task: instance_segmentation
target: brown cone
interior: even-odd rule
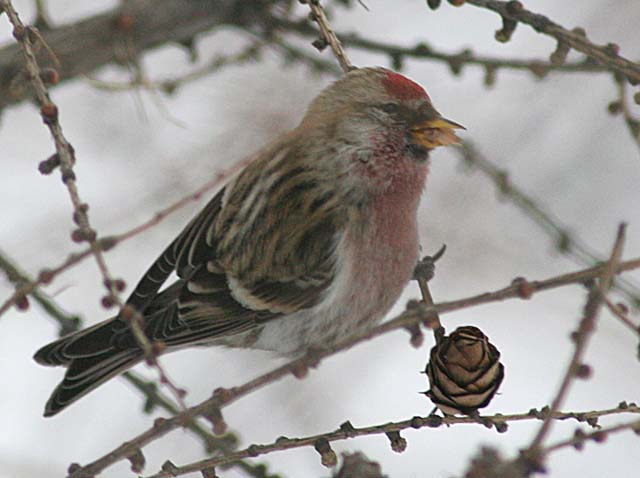
[[[462,326],[456,330],[431,349],[429,362],[426,369],[431,388],[426,394],[444,414],[470,414],[483,407],[487,406],[497,391],[504,377],[504,366],[499,362],[500,353],[490,342],[480,329],[473,326]]]

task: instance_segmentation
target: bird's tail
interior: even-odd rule
[[[42,365],[57,366],[66,366],[67,370],[63,380],[55,389],[45,406],[44,416],[53,416],[77,400],[114,376],[131,367],[142,359],[143,355],[140,349],[128,347],[118,347],[113,340],[116,319],[111,319],[84,330],[70,334],[45,346],[36,352],[34,359]]]

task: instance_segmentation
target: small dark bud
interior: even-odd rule
[[[424,421],[424,425],[430,428],[437,428],[441,426],[443,422],[443,418],[438,415],[432,414],[427,417]]]
[[[496,431],[499,433],[504,433],[508,431],[508,423],[503,421],[495,421],[494,423]]]
[[[590,417],[586,418],[586,423],[593,428],[595,428],[599,426],[598,419],[598,417]]]
[[[12,33],[14,38],[19,42],[21,42],[24,40],[26,33],[26,29],[22,26],[15,26]]]
[[[401,437],[400,432],[398,431],[390,431],[385,433],[389,440],[392,451],[398,453],[402,453],[406,450],[407,446],[407,442],[405,438]]]
[[[410,333],[410,344],[415,348],[420,348],[424,342],[424,335],[421,330],[419,324],[413,324],[405,328]]]
[[[45,103],[41,108],[41,114],[45,123],[46,124],[50,124],[58,120],[58,110],[57,106],[53,103]]]
[[[315,441],[314,446],[315,450],[319,453],[321,457],[321,461],[322,465],[328,468],[331,468],[337,465],[337,457],[335,453],[331,448],[330,444],[326,438],[320,438]]]
[[[542,79],[547,75],[549,71],[548,67],[541,63],[537,62],[534,62],[529,65],[529,69],[538,79]]]
[[[213,393],[213,397],[218,399],[220,405],[224,404],[230,401],[234,396],[233,391],[229,389],[221,387],[219,387],[215,389]]]
[[[440,7],[441,1],[442,0],[427,0],[427,5],[433,10],[435,10]]]
[[[609,55],[614,56],[618,56],[620,49],[619,45],[615,43],[609,43],[605,46],[605,50]]]
[[[424,420],[422,417],[416,416],[412,418],[410,422],[410,426],[415,429],[423,428],[424,424]]]
[[[309,369],[304,359],[300,359],[295,362],[291,367],[291,372],[294,377],[298,379],[305,379],[308,374]]]
[[[253,444],[248,447],[247,448],[247,454],[251,457],[255,457],[259,456],[259,449],[257,445]]]
[[[127,457],[131,465],[131,471],[138,474],[142,472],[144,468],[145,464],[145,458],[141,450],[142,449],[137,448],[132,454]]]
[[[592,373],[592,367],[586,364],[580,364],[577,368],[575,372],[575,376],[580,379],[587,379],[591,377]]]
[[[559,252],[565,253],[571,250],[572,246],[572,241],[570,235],[566,231],[562,231],[559,235],[556,245]]]
[[[625,410],[629,408],[629,404],[625,401],[622,401],[618,404],[618,408],[622,410]]]
[[[597,431],[591,434],[591,436],[592,440],[597,443],[601,443],[605,442],[607,438],[607,434],[605,432],[601,431]]]
[[[166,422],[166,419],[161,417],[157,417],[153,422],[153,426],[154,428],[158,428],[164,426]]]
[[[71,234],[71,238],[73,242],[79,243],[87,241],[90,242],[95,241],[96,237],[96,231],[90,228],[78,228],[73,230]]]
[[[108,294],[104,296],[103,296],[101,300],[101,303],[104,308],[107,309],[114,307],[116,304],[116,298],[112,294]]]
[[[353,425],[352,425],[350,421],[346,421],[340,425],[339,430],[343,432],[345,436],[350,437],[354,436],[355,429]]]
[[[318,50],[318,51],[322,51],[328,46],[328,42],[323,37],[319,38],[318,38],[312,42],[312,46]]]
[[[465,0],[448,0],[449,3],[453,6],[459,7],[465,4]]]
[[[629,312],[629,308],[626,304],[622,302],[618,302],[616,305],[617,310],[622,314],[628,314]]]
[[[78,463],[71,463],[67,469],[67,473],[70,475],[74,474],[77,471],[82,468],[80,464]]]
[[[214,435],[223,435],[227,431],[228,427],[219,408],[211,408],[206,415],[204,415],[207,420],[212,424],[212,428]]]
[[[41,71],[40,76],[42,80],[45,84],[52,85],[57,85],[60,80],[60,76],[57,70],[50,68],[43,68]]]
[[[50,174],[60,165],[60,161],[59,157],[57,153],[55,153],[45,160],[40,162],[38,166],[38,169],[41,174],[46,175]]]
[[[398,53],[393,53],[391,57],[392,68],[397,71],[401,71],[404,67],[404,59],[402,55]]]
[[[165,342],[160,340],[156,340],[158,341],[153,341],[151,345],[151,352],[154,356],[158,356],[162,354],[166,349],[167,347]]]
[[[218,475],[216,474],[215,467],[208,467],[201,470],[203,478],[218,478]]]
[[[523,8],[523,4],[519,1],[508,1],[506,5],[506,9],[508,13],[514,15],[522,11],[524,7]]]
[[[52,270],[48,269],[43,269],[39,272],[38,277],[38,282],[45,285],[50,283],[53,279],[54,277],[54,273]]]
[[[66,184],[70,181],[74,181],[76,180],[76,176],[73,170],[65,166],[66,167],[61,167],[61,179],[64,184]]]
[[[575,34],[584,37],[586,37],[586,31],[581,27],[576,27],[571,31]]]
[[[169,460],[167,460],[162,464],[161,469],[162,471],[167,473],[171,476],[177,476],[178,467]]]
[[[517,21],[509,19],[505,17],[502,17],[503,27],[495,32],[495,39],[499,42],[504,43],[508,42],[511,38],[517,26]]]
[[[553,65],[558,66],[562,65],[565,62],[570,51],[570,46],[563,42],[558,42],[556,49],[550,56],[550,61]]]
[[[132,31],[135,23],[135,18],[131,15],[123,14],[118,16],[115,20],[115,28],[122,31],[128,32]]]
[[[496,81],[497,73],[497,69],[493,66],[489,65],[485,67],[484,84],[487,88],[490,88],[494,86]]]
[[[18,295],[15,299],[15,304],[17,309],[21,311],[24,311],[28,310],[29,306],[29,301],[27,296],[25,295]]]
[[[519,277],[512,280],[512,286],[517,288],[518,297],[522,299],[526,300],[531,298],[535,291],[535,287],[529,282],[525,278]]]
[[[620,101],[616,100],[611,102],[608,105],[608,112],[613,115],[615,115],[619,114],[622,110],[622,105]]]
[[[584,432],[580,429],[576,429],[574,433],[574,441],[573,446],[576,450],[581,451],[584,447],[584,441],[586,436]]]

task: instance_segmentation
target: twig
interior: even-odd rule
[[[58,119],[58,108],[51,100],[41,76],[41,72],[32,48],[32,37],[36,36],[43,41],[30,27],[25,27],[21,21],[10,0],[0,0],[0,4],[7,14],[14,29],[14,36],[21,46],[32,85],[36,92],[36,97],[41,108],[41,115],[53,137],[63,182],[66,186],[73,206],[73,219],[79,227],[71,237],[77,242],[88,242],[108,293],[102,300],[105,307],[116,305],[121,309],[125,306],[119,296],[119,287],[110,272],[105,260],[102,249],[95,230],[91,226],[88,215],[88,205],[81,200],[77,186],[76,178],[73,168],[75,161],[74,149],[65,137]],[[157,369],[161,382],[167,386],[184,408],[183,391],[172,382],[158,360],[156,352],[144,332],[142,324],[143,319],[139,312],[129,307],[130,313],[129,327],[137,344],[144,353],[147,363]]]
[[[484,81],[488,84],[493,83],[495,73],[500,69],[525,70],[540,78],[551,72],[574,73],[601,73],[610,72],[607,68],[595,62],[589,58],[579,61],[555,64],[545,60],[537,59],[500,58],[475,54],[471,49],[465,49],[457,53],[447,53],[423,42],[419,43],[414,46],[403,46],[387,42],[364,37],[356,33],[335,33],[349,47],[371,52],[383,54],[390,58],[394,69],[401,70],[405,59],[409,58],[430,60],[448,65],[453,74],[459,74],[465,65],[470,65],[483,67],[487,74]],[[274,17],[273,21],[284,31],[291,32],[307,37],[318,34],[306,21],[298,21]]]
[[[605,441],[608,436],[617,433],[627,430],[633,430],[636,434],[640,433],[640,420],[637,420],[601,429],[590,433],[578,432],[572,438],[560,441],[556,443],[541,449],[540,451],[542,455],[548,455],[553,452],[563,448],[571,446],[580,449],[583,447],[585,442],[589,440],[599,443]]]
[[[161,471],[146,478],[167,478],[196,472],[211,467],[232,463],[236,460],[263,455],[279,451],[311,446],[321,439],[331,442],[364,436],[387,434],[391,432],[398,432],[409,429],[432,428],[437,428],[443,425],[449,426],[453,425],[482,423],[489,428],[494,427],[500,431],[506,431],[505,424],[512,422],[534,420],[539,420],[540,416],[531,412],[518,414],[471,417],[467,416],[449,416],[441,417],[432,415],[421,417],[417,416],[406,420],[364,427],[354,427],[350,422],[346,422],[335,431],[311,436],[296,438],[281,437],[272,443],[260,445],[254,444],[244,449],[225,456],[209,458],[177,467],[172,467],[170,471]],[[624,409],[616,408],[601,411],[564,413],[556,412],[553,416],[554,420],[580,419],[579,421],[593,420],[603,416],[624,413],[640,413],[640,407],[636,406]]]
[[[122,373],[122,378],[127,381],[141,393],[145,399],[145,412],[151,412],[152,408],[157,406],[167,411],[173,415],[177,415],[181,411],[154,383],[144,379],[132,371]],[[79,316],[68,314],[57,304],[53,298],[37,288],[30,294],[52,319],[60,326],[59,336],[81,329],[82,320]],[[185,426],[201,440],[207,453],[222,452],[223,454],[230,453],[236,448],[238,439],[235,434],[228,432],[222,437],[215,436],[195,420],[187,421]],[[25,272],[20,270],[7,255],[0,251],[0,269],[2,269],[13,284],[28,283],[32,282]],[[251,476],[258,477],[264,477],[264,467],[240,461],[231,465],[242,469]]]
[[[340,41],[332,29],[319,0],[305,0],[308,4],[313,15],[313,19],[318,23],[323,38],[332,50],[344,73],[348,72],[354,68],[347,56]]]
[[[431,307],[424,306],[410,309],[391,320],[376,327],[361,336],[349,338],[333,348],[315,351],[300,359],[289,362],[239,386],[228,389],[219,389],[211,398],[191,407],[172,418],[157,420],[151,428],[124,443],[98,459],[76,470],[71,474],[71,478],[81,478],[98,474],[106,468],[130,455],[133,450],[137,450],[182,426],[187,421],[212,409],[220,409],[244,396],[288,375],[303,366],[317,366],[320,360],[389,332],[419,323],[434,313],[446,313],[483,304],[501,301],[512,298],[520,298],[522,293],[522,279],[516,283],[498,290],[454,301],[441,303]],[[527,282],[530,294],[571,284],[581,283],[601,276],[608,266],[601,265],[590,268],[550,278],[545,280]],[[617,273],[640,268],[640,258],[619,263],[615,269]]]
[[[529,217],[545,232],[553,238],[556,248],[560,253],[568,255],[582,265],[586,265],[604,262],[605,258],[594,251],[573,234],[556,218],[539,204],[537,200],[523,191],[510,180],[508,171],[501,168],[488,159],[470,141],[463,141],[461,147],[455,149],[465,163],[477,168],[491,180],[500,194],[511,201]],[[634,283],[625,278],[620,278],[613,287],[630,300],[636,306],[640,306],[640,291]]]
[[[565,373],[559,389],[554,398],[550,408],[552,414],[559,410],[568,394],[571,385],[578,376],[585,375],[581,370],[589,338],[595,329],[595,325],[603,298],[611,286],[615,271],[620,261],[625,240],[626,224],[621,224],[618,229],[616,240],[609,261],[604,265],[598,286],[592,286],[584,310],[584,315],[577,330],[572,336],[575,343],[574,352]],[[552,422],[550,418],[544,421],[528,448],[528,450],[536,453],[549,433]]]
[[[543,15],[537,14],[525,9],[519,1],[477,0],[466,0],[466,3],[481,8],[491,10],[497,13],[504,19],[529,25],[537,32],[553,37],[560,43],[583,53],[589,57],[602,64],[612,71],[622,74],[631,82],[635,84],[640,83],[640,64],[631,61],[618,54],[619,47],[613,43],[605,46],[596,45],[588,40],[584,30],[578,29],[570,31]]]
[[[633,141],[640,147],[640,119],[636,118],[632,113],[628,103],[627,92],[628,86],[621,78],[616,78],[616,82],[618,87],[618,92],[619,98],[616,103],[623,117]],[[636,93],[637,97],[640,98],[640,93]]]
[[[264,45],[255,43],[252,43],[237,53],[232,55],[217,54],[207,62],[207,64],[186,74],[174,78],[170,78],[159,80],[147,80],[139,76],[128,82],[118,82],[108,81],[87,77],[89,84],[98,89],[109,91],[126,91],[139,88],[153,90],[159,90],[169,94],[175,93],[176,89],[188,83],[199,79],[205,76],[216,72],[226,66],[240,64],[255,60],[261,49]]]
[[[640,336],[640,325],[634,324],[632,320],[628,316],[626,311],[622,304],[614,304],[606,295],[602,299],[604,303],[613,315],[618,318],[621,322],[631,330]]]
[[[109,251],[120,243],[144,232],[161,222],[170,215],[190,203],[202,199],[202,195],[219,185],[225,179],[246,163],[240,162],[233,167],[218,173],[210,180],[193,192],[188,194],[169,206],[155,213],[151,219],[129,230],[119,234],[103,237],[97,240],[98,245],[102,251]],[[80,252],[71,254],[67,259],[57,266],[42,269],[39,273],[36,281],[26,282],[15,291],[0,307],[0,316],[5,313],[8,309],[33,292],[38,286],[48,284],[61,273],[76,265],[93,253],[90,247]]]

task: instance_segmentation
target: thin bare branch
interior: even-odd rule
[[[575,259],[579,264],[586,265],[603,262],[607,259],[602,256],[585,244],[579,237],[574,234],[532,196],[525,192],[510,180],[509,172],[501,168],[482,154],[474,144],[468,141],[463,141],[462,146],[456,149],[464,163],[476,168],[491,180],[502,197],[506,198],[519,208],[553,239],[557,251]],[[640,306],[640,290],[630,279],[621,278],[616,281],[614,288],[620,292],[636,306]]]
[[[475,306],[521,297],[523,278],[511,285],[495,291],[448,302],[439,303],[432,307],[413,307],[395,318],[372,329],[361,336],[353,337],[330,349],[317,350],[311,351],[301,359],[291,361],[241,385],[228,389],[218,389],[211,398],[191,407],[172,418],[156,420],[152,427],[92,462],[75,470],[69,478],[83,478],[87,476],[94,476],[113,464],[127,457],[135,450],[139,449],[172,431],[183,426],[185,422],[195,417],[206,413],[212,409],[218,410],[259,389],[299,370],[301,366],[308,367],[317,366],[322,359],[389,332],[422,322],[435,312],[442,314]],[[554,277],[545,280],[527,282],[530,294],[572,284],[580,284],[601,276],[609,265],[601,265],[590,268]],[[619,263],[615,269],[619,273],[623,271],[640,268],[640,258]]]
[[[329,442],[339,441],[364,436],[379,435],[411,429],[432,428],[437,428],[443,425],[447,426],[465,424],[473,424],[479,422],[488,427],[495,427],[500,433],[507,430],[506,424],[513,422],[537,420],[541,419],[539,415],[531,412],[506,415],[499,414],[488,416],[471,417],[465,416],[449,416],[441,417],[432,415],[421,417],[417,416],[401,421],[363,427],[354,427],[350,422],[346,422],[335,431],[311,436],[296,438],[279,437],[275,442],[260,445],[254,444],[244,449],[225,456],[209,458],[159,472],[146,478],[167,478],[197,472],[210,467],[228,464],[238,460],[296,448],[313,446],[318,440],[323,439]],[[553,413],[552,420],[567,420],[571,419],[580,421],[595,420],[600,417],[628,413],[636,414],[640,412],[639,406],[588,412]],[[561,447],[557,445],[548,451],[551,452]]]
[[[517,1],[477,0],[466,0],[465,3],[496,12],[504,19],[529,25],[537,32],[553,37],[560,43],[585,54],[594,60],[604,65],[610,70],[621,74],[634,84],[640,83],[640,64],[629,60],[619,55],[619,47],[615,44],[611,43],[604,46],[597,45],[588,40],[586,33],[580,28],[569,30],[556,23],[544,15],[534,13],[524,8],[521,2]]]
[[[347,56],[340,41],[334,32],[330,25],[323,8],[321,5],[319,0],[305,0],[308,4],[313,15],[313,19],[318,23],[323,40],[328,44],[339,63],[344,73],[346,73],[354,68]],[[325,45],[315,45],[320,49]]]
[[[570,388],[574,380],[579,377],[584,378],[590,374],[583,361],[589,339],[595,329],[595,326],[603,298],[607,293],[611,286],[616,269],[620,261],[625,240],[626,224],[621,224],[618,229],[617,235],[609,261],[603,267],[598,286],[594,285],[590,289],[582,318],[577,329],[571,337],[575,343],[574,352],[568,365],[560,386],[553,400],[550,408],[552,414],[559,410],[567,396]],[[552,422],[549,417],[542,424],[528,448],[530,452],[537,454],[550,430]]]

